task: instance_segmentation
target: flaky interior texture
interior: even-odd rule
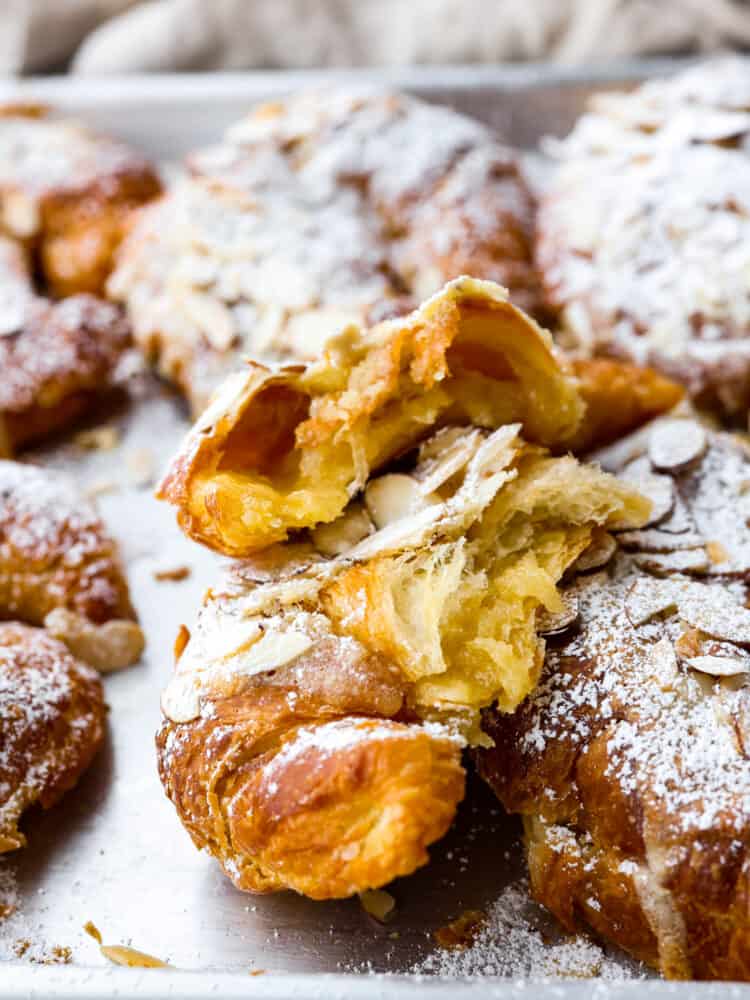
[[[336,519],[371,474],[428,436],[431,429],[454,423],[492,429],[520,421],[526,440],[556,447],[575,434],[585,410],[575,379],[553,351],[549,335],[509,303],[503,289],[490,283],[462,277],[451,283],[408,318],[392,321],[365,332],[353,327],[330,344],[322,362],[272,371],[256,364],[229,381],[190,434],[161,487],[160,496],[177,505],[181,526],[193,537],[229,555],[243,556],[287,537],[288,533]]]
[[[250,676],[308,653],[317,640],[309,622],[323,613],[332,632],[352,638],[396,667],[406,683],[406,709],[424,720],[447,722],[472,742],[480,741],[479,709],[495,701],[506,711],[516,707],[536,683],[544,656],[544,640],[537,632],[537,612],[562,610],[557,584],[564,572],[590,544],[595,528],[640,525],[648,516],[651,505],[631,488],[593,466],[582,465],[572,457],[557,458],[520,438],[518,424],[490,433],[469,427],[440,430],[401,470],[370,479],[362,499],[355,499],[335,523],[305,534],[298,545],[276,546],[242,568],[242,583],[228,595],[208,601],[163,702],[167,716],[181,722],[200,711],[201,698],[237,694]]]

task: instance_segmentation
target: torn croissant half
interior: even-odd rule
[[[162,698],[164,722],[157,739],[161,780],[195,842],[215,855],[238,887],[261,892],[291,888],[315,898],[341,897],[386,883],[426,862],[428,845],[447,831],[463,792],[462,745],[481,742],[480,710],[495,701],[504,710],[513,710],[536,684],[544,658],[544,636],[566,612],[556,586],[567,569],[606,538],[605,530],[645,524],[652,507],[633,487],[570,456],[556,457],[543,445],[558,440],[553,413],[561,418],[559,436],[575,432],[582,408],[574,380],[561,368],[541,331],[513,310],[493,287],[470,281],[456,283],[416,315],[423,318],[444,307],[447,318],[427,328],[412,318],[404,329],[423,334],[419,355],[446,359],[445,343],[460,344],[464,358],[480,358],[481,333],[495,306],[512,316],[507,351],[519,368],[485,365],[496,377],[453,367],[418,393],[412,374],[415,354],[398,376],[404,395],[394,388],[361,432],[342,419],[339,447],[332,429],[319,438],[309,429],[286,438],[296,475],[311,457],[336,456],[352,475],[352,439],[367,450],[389,426],[388,449],[371,451],[358,480],[321,516],[328,478],[325,465],[305,489],[305,529],[235,565],[226,584],[210,591],[194,628],[179,638],[175,673]],[[254,428],[252,392],[237,409],[216,411],[220,433],[204,455],[229,454],[236,465],[271,436],[264,407]],[[402,350],[402,337],[383,363],[361,343],[367,374],[354,391],[320,396],[304,408],[341,416],[343,404],[361,406],[379,392],[377,377]],[[238,504],[251,495],[252,541],[284,536],[291,524],[256,506],[259,486],[269,486],[270,477],[227,472]],[[213,431],[190,437],[183,471],[206,467],[197,456]],[[340,370],[330,356],[317,370],[330,381],[352,378],[352,368]],[[205,501],[217,483],[203,472],[199,489]],[[208,503],[199,529],[206,538],[215,507]],[[493,419],[471,420],[479,405],[495,409]],[[235,417],[242,432],[227,450]],[[381,454],[399,457],[382,469]],[[212,499],[221,502],[227,479]],[[244,537],[238,524],[233,545]]]
[[[371,474],[424,439],[435,426],[465,423],[490,429],[522,421],[526,440],[557,446],[576,432],[585,409],[574,378],[555,355],[549,335],[509,302],[503,289],[493,283],[460,277],[408,317],[385,322],[366,332],[354,326],[328,343],[323,359],[317,363],[272,369],[256,364],[230,378],[193,428],[160,487],[159,496],[178,506],[181,528],[192,537],[228,555],[242,557],[286,537],[290,532],[335,520]]]

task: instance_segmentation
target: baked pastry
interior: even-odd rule
[[[604,355],[652,366],[683,383],[698,404],[744,421],[750,398],[750,314],[747,308],[750,278],[750,194],[748,144],[750,133],[750,66],[741,59],[725,59],[694,67],[671,79],[650,81],[628,94],[597,94],[567,139],[549,149],[558,163],[539,206],[537,256],[548,307],[559,315],[561,343],[589,354]]]
[[[230,556],[243,557],[300,529],[334,520],[374,472],[419,443],[433,426],[460,423],[491,429],[519,421],[526,440],[564,451],[571,442],[583,450],[609,440],[613,429],[630,429],[649,416],[669,409],[680,396],[677,388],[654,374],[611,364],[581,362],[574,373],[553,351],[549,335],[510,303],[504,291],[491,283],[462,278],[449,284],[406,319],[385,322],[368,331],[353,327],[329,344],[323,359],[313,364],[270,368],[254,363],[229,378],[188,435],[159,489],[158,496],[176,505],[181,528],[194,539]]]
[[[48,632],[64,642],[75,656],[106,672],[138,661],[145,643],[129,598],[128,589],[115,544],[95,510],[63,477],[34,466],[0,460],[0,617],[46,627]]]
[[[57,118],[41,107],[0,106],[0,231],[22,244],[30,253],[48,288],[59,297],[80,292],[101,293],[113,262],[113,253],[123,236],[134,209],[157,195],[162,188],[157,174],[147,160],[117,140],[96,133],[77,122]]]
[[[318,365],[274,372],[256,367],[234,379],[189,437],[162,491],[184,501],[182,526],[221,551],[245,556],[226,583],[209,591],[196,625],[178,637],[176,671],[161,700],[165,720],[157,740],[162,782],[196,844],[215,855],[238,887],[261,892],[291,888],[315,898],[339,897],[383,884],[427,861],[426,846],[446,831],[463,791],[460,746],[481,740],[479,709],[497,700],[511,711],[535,685],[543,659],[543,616],[562,612],[555,583],[606,527],[642,524],[651,507],[633,487],[567,455],[556,458],[543,446],[575,433],[583,412],[575,380],[551,351],[549,337],[509,303],[499,287],[462,278],[407,319],[385,324],[365,336],[351,330]]]
[[[603,358],[586,359],[572,358],[569,364],[577,380],[578,391],[585,405],[585,415],[575,434],[565,440],[565,447],[576,454],[583,454],[621,439],[632,431],[676,407],[685,395],[682,387],[652,369]]]
[[[515,713],[492,710],[485,714],[484,727],[495,746],[478,751],[479,768],[509,811],[523,814],[532,891],[570,930],[586,925],[671,978],[750,979],[750,925],[746,916],[750,889],[750,722],[748,582],[750,578],[750,541],[747,530],[750,452],[739,438],[710,431],[693,420],[670,419],[603,455],[629,483],[636,483],[654,501],[650,523],[644,529],[601,538],[583,558],[565,590],[567,611],[550,640],[541,684]]]
[[[450,279],[465,273],[503,283],[516,304],[532,311],[537,307],[537,281],[532,264],[533,202],[515,158],[486,127],[451,110],[397,94],[325,90],[262,105],[227,132],[222,143],[188,158],[189,175],[144,212],[124,245],[109,285],[110,296],[125,304],[138,342],[156,359],[160,373],[182,385],[196,412],[203,408],[213,388],[244,356],[312,359],[319,355],[323,339],[353,323],[369,323],[408,311]]]
[[[104,392],[112,388],[116,380],[117,366],[130,342],[129,327],[116,307],[89,295],[76,295],[56,304],[35,294],[22,248],[0,236],[0,421],[0,456],[9,456],[19,449],[63,428],[79,416]]]
[[[68,790],[74,786],[93,758],[103,739],[106,712],[101,683],[95,671],[74,658],[64,645],[41,630],[16,623],[0,623],[0,854],[24,846],[26,839],[17,826],[22,812],[34,803],[49,809]]]

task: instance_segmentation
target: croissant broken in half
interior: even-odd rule
[[[508,810],[524,815],[532,891],[571,931],[586,924],[671,978],[750,980],[750,760],[750,611],[748,607],[750,544],[748,538],[750,455],[738,438],[709,432],[691,420],[658,422],[651,431],[603,456],[653,499],[652,517],[645,530],[625,532],[589,558],[565,590],[569,616],[548,653],[541,684],[516,712],[488,711],[484,725],[495,746],[478,752],[481,770]]]
[[[422,441],[432,428],[455,423],[491,429],[519,421],[525,440],[565,450],[569,442],[578,448],[602,442],[614,421],[622,432],[676,403],[681,391],[665,380],[633,368],[633,382],[618,378],[619,367],[611,362],[581,362],[576,373],[586,391],[554,352],[548,334],[512,305],[499,285],[464,278],[454,281],[407,318],[383,323],[365,332],[354,326],[330,343],[320,362],[272,369],[253,363],[227,381],[189,434],[160,489],[160,497],[176,505],[181,526],[188,535],[228,555],[242,557],[295,531],[334,520],[367,481],[369,474]],[[607,415],[600,401],[617,388],[610,405],[620,416]],[[587,405],[594,419],[582,420]]]
[[[296,531],[293,541],[272,545],[236,567],[227,583],[209,592],[195,628],[178,639],[176,671],[162,698],[164,722],[157,739],[161,780],[195,842],[215,855],[238,887],[259,892],[290,888],[316,898],[338,897],[383,884],[427,861],[426,847],[446,831],[463,792],[462,743],[481,741],[480,709],[496,700],[510,712],[535,685],[544,656],[543,630],[565,611],[555,586],[567,568],[609,528],[642,525],[651,506],[630,486],[569,456],[554,458],[543,445],[576,433],[584,408],[575,380],[561,367],[541,330],[509,305],[498,287],[466,280],[454,284],[406,321],[384,325],[367,336],[352,332],[321,364],[273,373],[256,367],[230,385],[188,440],[162,491],[183,503],[182,522],[189,531],[225,551],[244,554]]]

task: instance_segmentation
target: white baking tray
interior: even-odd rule
[[[259,898],[236,892],[209,857],[196,852],[162,792],[155,771],[153,739],[159,716],[159,695],[171,668],[171,647],[179,622],[191,622],[204,590],[220,571],[217,557],[186,541],[177,530],[170,511],[152,499],[150,486],[133,484],[131,459],[149,457],[155,474],[162,468],[188,424],[182,403],[147,376],[135,379],[132,399],[90,421],[117,425],[122,442],[114,452],[85,452],[70,442],[47,447],[28,457],[74,474],[84,489],[111,487],[100,496],[100,508],[125,552],[134,598],[149,641],[143,664],[105,680],[111,710],[108,744],[82,782],[56,809],[28,817],[29,846],[0,862],[16,879],[20,897],[19,915],[0,924],[0,954],[12,953],[16,939],[30,940],[29,954],[45,959],[56,945],[72,949],[72,965],[47,966],[12,960],[0,963],[0,996],[9,1000],[31,997],[88,998],[247,996],[277,1000],[289,997],[361,998],[536,997],[748,997],[750,986],[666,984],[657,981],[521,983],[498,979],[471,983],[403,976],[434,949],[432,932],[467,908],[483,909],[523,873],[517,823],[503,816],[489,792],[475,781],[452,833],[433,849],[431,865],[392,887],[398,906],[396,920],[382,928],[367,917],[356,900],[318,904],[290,894]],[[45,101],[122,137],[159,160],[171,160],[213,139],[255,101],[314,84],[376,81],[448,103],[495,125],[508,141],[531,150],[543,134],[564,134],[592,91],[672,67],[662,62],[619,65],[583,74],[535,66],[506,69],[436,69],[390,73],[263,73],[89,80],[47,79],[0,83],[0,99]],[[82,928],[88,919],[98,924],[107,943],[127,943],[168,960],[175,970],[129,970],[108,966]],[[191,577],[179,583],[156,583],[153,571],[189,565]]]

